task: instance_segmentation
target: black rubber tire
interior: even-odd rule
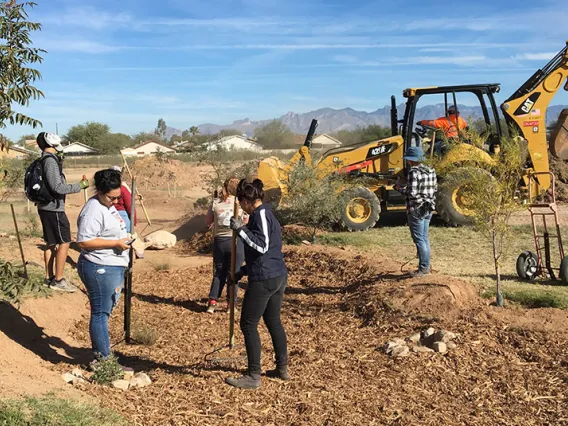
[[[363,231],[373,228],[375,226],[379,219],[381,211],[380,201],[376,194],[371,191],[367,188],[361,187],[354,187],[356,188],[351,188],[345,191],[342,195],[344,201],[341,213],[341,223],[343,227],[350,232]],[[347,213],[349,203],[356,198],[361,198],[367,200],[371,209],[369,216],[364,222],[356,222],[351,219]]]
[[[566,256],[562,259],[560,267],[560,278],[562,282],[564,285],[568,285],[568,256]]]
[[[537,271],[538,261],[536,254],[530,251],[525,251],[519,255],[516,264],[516,270],[519,277],[524,280],[532,282],[536,280],[537,274],[536,276]],[[568,262],[566,262],[566,266],[568,269]]]
[[[474,224],[474,217],[466,215],[459,211],[458,207],[454,205],[453,194],[457,189],[465,183],[480,175],[487,176],[488,182],[494,179],[488,171],[474,167],[466,167],[454,171],[444,176],[439,182],[439,187],[436,196],[436,210],[439,215],[447,225],[454,227],[472,225]]]

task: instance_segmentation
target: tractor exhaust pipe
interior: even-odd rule
[[[312,121],[305,140],[304,145],[305,147],[310,148],[311,148],[313,137],[316,131],[316,129],[318,125],[318,121],[314,118]]]

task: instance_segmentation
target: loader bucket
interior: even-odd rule
[[[263,181],[265,196],[264,200],[272,205],[275,209],[280,203],[282,196],[286,191],[286,187],[285,183],[286,179],[286,174],[284,170],[284,164],[276,157],[270,157],[261,161],[258,166],[258,178]]]
[[[557,158],[563,160],[568,160],[568,109],[563,109],[559,116],[557,124],[550,136],[549,144],[549,148],[552,154]]]

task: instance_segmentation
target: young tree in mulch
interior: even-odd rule
[[[345,203],[341,194],[346,185],[345,179],[341,175],[333,174],[322,176],[316,167],[304,162],[299,162],[288,172],[287,194],[282,201],[281,206],[278,210],[279,215],[285,224],[299,224],[307,227],[313,243],[318,231],[329,229],[341,221],[341,211]]]
[[[462,187],[462,194],[467,200],[467,209],[474,219],[476,228],[485,236],[492,246],[492,256],[496,278],[497,306],[503,306],[503,298],[501,286],[501,272],[502,262],[509,250],[512,236],[512,229],[509,225],[512,214],[523,208],[516,198],[519,183],[521,179],[526,158],[526,142],[516,136],[502,139],[500,154],[495,156],[495,163],[488,169],[479,168],[474,166],[466,167],[461,164],[453,164],[443,171],[449,177],[441,183],[441,187],[448,185],[454,187],[457,181],[462,182],[465,175],[468,179],[467,184]],[[476,153],[472,152],[471,164],[481,164]]]

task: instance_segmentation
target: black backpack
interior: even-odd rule
[[[59,198],[50,191],[45,178],[44,169],[44,162],[46,159],[51,157],[56,159],[61,173],[62,170],[61,163],[57,157],[52,154],[42,156],[38,159],[34,160],[26,170],[24,181],[25,192],[28,199],[37,204],[47,204]]]

